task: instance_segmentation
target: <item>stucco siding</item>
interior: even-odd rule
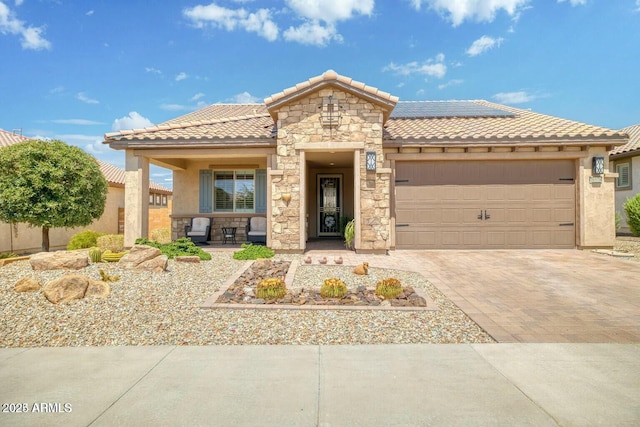
[[[640,193],[640,155],[635,156],[635,157],[616,160],[612,167],[612,171],[615,172],[615,164],[625,163],[629,162],[631,171],[631,180],[632,184],[630,189],[620,190],[615,190],[615,210],[620,213],[621,219],[620,226],[620,232],[626,233],[631,232],[626,221],[626,216],[624,208],[624,205],[627,199],[632,197],[639,193]]]

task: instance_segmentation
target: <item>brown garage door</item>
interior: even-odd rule
[[[575,166],[572,160],[551,160],[547,161],[484,161],[396,162],[395,212],[396,216],[396,247],[405,249],[544,248],[573,248],[575,244]]]

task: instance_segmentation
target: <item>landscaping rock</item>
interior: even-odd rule
[[[31,256],[29,261],[33,270],[45,270],[68,269],[82,269],[89,265],[89,258],[86,253],[78,251],[60,251],[56,252],[42,252]]]
[[[134,245],[128,254],[122,257],[118,263],[122,268],[129,269],[138,269],[157,272],[164,271],[167,265],[167,257],[161,253],[159,249],[150,246],[142,245]],[[160,258],[152,262],[149,262],[157,258]]]
[[[84,297],[87,298],[107,298],[110,294],[111,289],[108,283],[104,282],[105,281],[90,280],[86,291]]]
[[[16,282],[13,289],[17,292],[29,292],[38,291],[42,288],[39,282],[31,277],[25,277]]]
[[[54,280],[53,280],[43,287],[43,292],[46,298],[51,302],[55,304],[68,301],[75,299],[83,299],[90,281],[89,277],[78,275],[67,275]]]

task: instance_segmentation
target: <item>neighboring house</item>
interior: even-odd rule
[[[85,229],[89,229],[110,234],[124,234],[125,202],[125,171],[108,163],[98,160],[100,168],[108,183],[108,193],[104,213],[100,218],[88,226],[68,229],[62,228],[56,228],[50,229],[50,249],[64,248],[74,234]],[[17,224],[12,226],[6,223],[0,222],[0,252],[31,252],[40,250],[42,240],[41,229],[37,227],[31,227],[27,224]],[[167,188],[151,182],[149,186],[149,197],[154,197],[154,203],[150,204],[148,214],[151,219],[148,232],[156,228],[170,228],[171,203],[172,191]],[[14,134],[0,129],[0,148],[30,140],[29,138]]]
[[[398,97],[329,71],[269,97],[261,104],[213,105],[153,127],[105,134],[105,141],[111,148],[126,150],[127,210],[125,241],[128,245],[146,233],[148,192],[146,186],[150,163],[173,169],[174,183],[173,238],[181,237],[191,217],[213,217],[213,240],[219,240],[222,226],[241,226],[252,216],[267,217],[267,245],[280,252],[302,252],[309,238],[338,236],[341,217],[355,218],[355,247],[358,252],[384,253],[387,249],[442,248],[567,248],[612,247],[615,241],[614,210],[614,179],[608,168],[608,150],[627,141],[625,133],[483,101],[398,102]],[[238,238],[244,239],[244,227],[238,227]],[[593,170],[594,158],[600,168]]]
[[[626,215],[624,209],[624,205],[627,199],[633,197],[640,192],[640,124],[619,130],[629,135],[629,141],[627,144],[614,148],[609,154],[611,165],[611,170],[619,174],[615,181],[615,210],[621,215],[620,232],[629,233],[630,231],[626,221]]]

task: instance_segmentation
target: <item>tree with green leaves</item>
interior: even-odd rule
[[[95,158],[78,148],[59,141],[29,140],[0,149],[0,220],[9,223],[25,223],[42,228],[42,249],[49,252],[49,228],[67,228],[89,225],[104,213],[108,185]]]

